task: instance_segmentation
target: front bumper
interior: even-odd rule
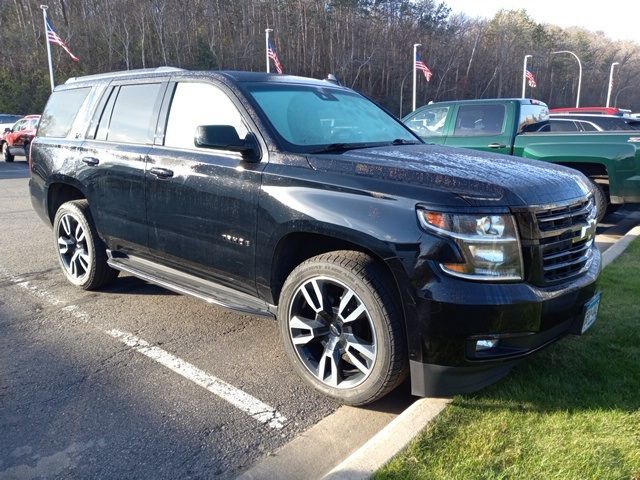
[[[474,391],[496,381],[507,373],[515,363],[570,333],[580,333],[585,305],[596,293],[596,281],[601,268],[601,255],[594,246],[593,260],[588,270],[573,281],[550,287],[538,287],[525,283],[483,283],[466,281],[438,273],[418,291],[415,307],[416,320],[408,329],[412,394],[420,396],[446,396]],[[495,348],[476,353],[475,341],[489,338],[499,340]]]

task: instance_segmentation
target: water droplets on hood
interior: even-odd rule
[[[549,203],[583,196],[590,190],[582,175],[577,171],[546,162],[464,149],[429,145],[407,145],[370,148],[346,152],[338,155],[312,155],[309,160],[313,167],[322,170],[331,169],[353,174],[382,178],[428,188],[449,190],[462,196],[474,196],[498,199],[515,195],[520,200],[504,198],[510,204],[520,204],[533,205]]]

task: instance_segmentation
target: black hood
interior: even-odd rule
[[[335,171],[393,181],[434,190],[447,191],[462,197],[472,205],[527,206],[554,203],[585,196],[590,190],[589,182],[579,171],[545,162],[465,149],[428,145],[406,145],[365,148],[347,151],[343,153],[310,154],[308,158],[311,167],[321,171]]]

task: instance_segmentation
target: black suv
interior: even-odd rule
[[[327,81],[260,73],[234,72],[195,72],[164,68],[82,77],[57,87],[46,106],[31,153],[31,196],[36,211],[51,226],[60,267],[68,280],[83,289],[98,289],[124,271],[173,290],[237,310],[277,318],[288,355],[299,374],[315,388],[348,404],[366,404],[388,393],[410,373],[414,395],[445,395],[477,389],[503,376],[515,362],[568,333],[583,333],[595,320],[599,297],[595,286],[601,263],[594,241],[596,213],[588,179],[575,170],[536,161],[427,145],[389,113],[356,92]]]

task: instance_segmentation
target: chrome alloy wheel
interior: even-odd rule
[[[367,308],[355,292],[345,284],[329,277],[318,276],[306,281],[295,291],[289,312],[289,334],[296,353],[308,371],[320,381],[333,388],[352,388],[362,383],[370,375],[376,360],[376,340],[375,329]]]
[[[92,251],[88,246],[85,231],[81,223],[72,214],[65,214],[60,220],[58,225],[57,240],[60,258],[65,269],[72,278],[76,280],[82,280],[89,273],[91,262]]]

